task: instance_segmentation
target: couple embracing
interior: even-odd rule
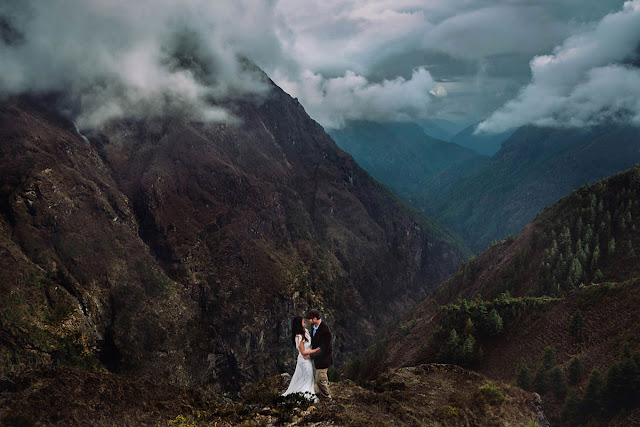
[[[293,393],[302,393],[308,398],[318,401],[318,397],[324,400],[331,400],[327,371],[332,363],[332,356],[331,333],[327,325],[320,317],[320,313],[316,310],[309,310],[304,318],[300,317],[295,317],[292,322],[292,340],[298,352],[296,367],[289,386],[283,396]],[[312,327],[311,335],[306,329],[307,321]],[[315,389],[317,387],[317,396]]]

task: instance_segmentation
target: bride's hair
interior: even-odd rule
[[[302,335],[304,341],[308,341],[307,340],[304,327],[302,325],[302,317],[298,316],[297,316],[293,318],[292,323],[292,341],[295,346],[295,339],[296,335]]]

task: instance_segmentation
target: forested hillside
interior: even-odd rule
[[[640,166],[581,188],[544,211],[519,235],[493,245],[477,257],[463,264],[455,275],[402,319],[369,353],[368,357],[355,363],[351,374],[364,381],[377,369],[434,361],[459,364],[484,373],[490,377],[513,382],[526,389],[535,390],[543,396],[545,410],[554,422],[581,423],[593,419],[626,425],[638,415],[640,368],[640,264],[638,254],[640,247]]]

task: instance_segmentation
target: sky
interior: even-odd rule
[[[96,127],[110,119],[132,115],[143,116],[180,112],[207,121],[231,121],[234,117],[217,102],[238,97],[268,97],[269,86],[265,76],[246,62],[245,58],[256,64],[277,84],[299,100],[311,117],[327,128],[339,128],[350,120],[415,121],[424,118],[443,118],[467,125],[481,120],[480,131],[497,132],[524,125],[584,127],[612,121],[640,125],[640,0],[322,0],[249,0],[221,1],[199,0],[108,0],[4,0],[0,7],[0,95],[55,91],[63,94],[61,104],[81,127]]]

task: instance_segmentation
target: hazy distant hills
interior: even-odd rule
[[[353,155],[356,161],[375,178],[382,182],[397,194],[406,200],[410,200],[418,194],[422,194],[425,188],[435,176],[449,169],[458,169],[458,166],[482,163],[485,158],[471,150],[452,143],[436,139],[426,135],[423,129],[415,123],[382,123],[355,121],[340,129],[330,131],[330,135],[342,149]]]
[[[421,126],[426,134],[434,138],[450,142],[453,137],[464,129],[465,125],[453,122],[445,119],[435,118],[426,118],[417,121],[417,124]]]
[[[640,166],[583,187],[546,209],[516,237],[492,246],[467,263],[430,297],[422,301],[397,324],[389,339],[380,341],[359,364],[353,375],[362,379],[371,378],[379,370],[432,362],[457,363],[504,382],[514,382],[521,387],[542,394],[546,414],[554,425],[566,422],[570,424],[585,423],[590,419],[607,420],[608,425],[634,425],[640,414],[640,387],[637,381],[640,376],[640,231]],[[591,378],[594,369],[599,371],[600,383]]]
[[[481,154],[491,156],[500,150],[502,143],[512,135],[515,130],[506,131],[501,133],[493,134],[483,133],[475,134],[478,124],[478,122],[462,130],[451,137],[450,141],[462,146],[469,148]]]
[[[613,126],[590,129],[552,129],[525,127],[514,132],[490,159],[460,145],[437,140],[427,136],[419,126],[409,123],[389,123],[353,122],[343,129],[331,131],[331,135],[340,147],[353,155],[357,162],[371,174],[415,207],[428,213],[459,234],[474,252],[481,251],[492,241],[501,239],[509,234],[517,234],[545,205],[549,205],[582,185],[626,169],[640,161],[640,132],[638,128]],[[472,135],[473,126],[458,134],[458,138],[477,143],[486,137]],[[506,133],[497,137],[496,141],[506,137]]]
[[[422,200],[412,201],[416,206],[432,214],[458,233],[473,251],[480,251],[493,241],[498,240],[509,234],[518,234],[526,223],[532,220],[541,209],[581,186],[630,167],[640,161],[640,128],[612,126],[589,129],[551,129],[528,127],[519,129],[503,143],[501,148],[486,165],[467,177],[454,183],[444,190],[440,187],[437,194],[427,188]]]

